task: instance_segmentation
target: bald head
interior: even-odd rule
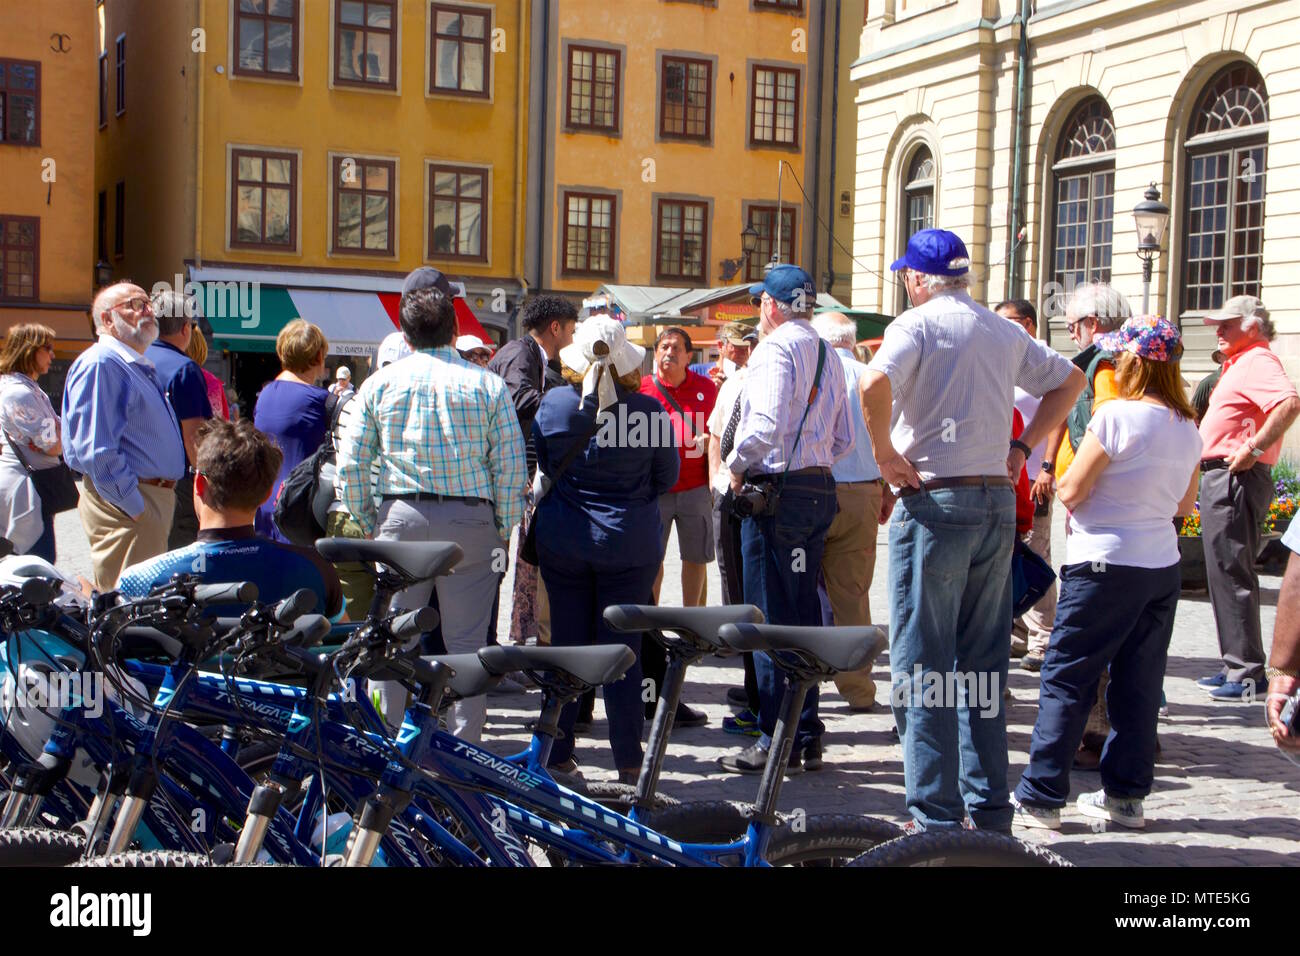
[[[141,354],[157,338],[158,328],[148,294],[140,287],[127,280],[104,288],[96,294],[92,304],[92,314],[96,328],[99,332],[113,336]]]

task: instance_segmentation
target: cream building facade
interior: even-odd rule
[[[858,59],[849,67],[857,114],[853,306],[893,314],[907,307],[888,269],[916,228],[932,225],[955,231],[971,248],[976,299],[1029,298],[1040,307],[1040,335],[1065,352],[1073,351],[1060,314],[1063,295],[1076,281],[1109,280],[1141,308],[1142,268],[1132,210],[1152,182],[1172,212],[1154,269],[1150,310],[1180,320],[1189,346],[1183,374],[1193,382],[1212,367],[1213,340],[1200,318],[1232,294],[1257,294],[1271,309],[1280,334],[1274,345],[1294,377],[1300,377],[1300,2],[1069,0],[1053,3],[997,0],[869,0]]]

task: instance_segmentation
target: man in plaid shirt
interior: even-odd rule
[[[380,540],[455,541],[465,552],[453,575],[436,580],[443,635],[449,653],[473,653],[483,644],[499,580],[495,560],[504,554],[512,527],[522,518],[526,464],[524,445],[509,392],[502,379],[461,358],[452,345],[457,328],[450,287],[439,271],[424,266],[407,277],[400,304],[400,322],[404,336],[414,350],[412,355],[371,375],[356,394],[352,421],[340,439],[338,473],[341,500],[366,533]],[[455,703],[452,713],[452,732],[477,743],[487,715],[483,697]],[[396,595],[393,606],[411,610],[428,604],[433,582],[423,582]],[[387,717],[400,717],[402,701],[394,699],[399,684],[382,688]],[[379,462],[378,475],[372,479],[372,463]]]

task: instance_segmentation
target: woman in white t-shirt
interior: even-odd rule
[[[1120,329],[1101,338],[1101,347],[1116,354],[1118,398],[1097,408],[1070,468],[1059,483],[1058,496],[1070,512],[1066,562],[1061,571],[1057,614],[1042,671],[1039,710],[1031,744],[1030,761],[1013,796],[1017,824],[1057,830],[1069,790],[1069,774],[1102,673],[1109,669],[1110,683],[1106,698],[1111,730],[1100,761],[1103,790],[1079,796],[1076,806],[1082,814],[1137,829],[1145,825],[1141,803],[1151,789],[1162,682],[1180,588],[1179,551],[1172,518],[1191,512],[1196,499],[1201,442],[1178,369],[1182,347],[1178,330],[1162,318],[1142,316],[1129,319]]]

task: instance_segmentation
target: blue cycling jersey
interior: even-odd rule
[[[129,567],[122,572],[117,588],[123,596],[132,599],[146,595],[151,588],[167,583],[175,574],[195,574],[208,583],[221,583],[251,581],[258,587],[258,602],[269,603],[284,599],[302,587],[312,590],[318,596],[314,612],[336,618],[344,606],[341,585],[333,566],[313,550],[277,542],[256,533],[251,526],[201,530],[195,543]],[[238,616],[245,608],[231,605],[210,608],[208,613],[217,616]]]

